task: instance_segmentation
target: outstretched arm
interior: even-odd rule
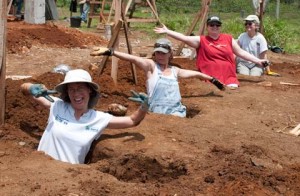
[[[40,105],[44,107],[45,108],[50,109],[52,99],[47,92],[49,92],[48,91],[45,86],[41,84],[24,83],[20,86],[21,92],[24,94],[22,95],[28,96]],[[37,87],[39,88],[36,88]]]
[[[268,60],[266,59],[260,59],[251,54],[244,50],[240,48],[240,47],[237,42],[233,39],[232,40],[232,45],[234,54],[244,59],[252,62],[261,66],[262,67],[264,67],[268,64],[264,64],[268,62]]]
[[[177,68],[178,72],[177,73],[178,77],[185,78],[198,78],[202,80],[207,80],[211,82],[213,84],[219,89],[221,90],[225,90],[225,85],[223,84],[217,79],[201,72],[196,71],[192,70],[182,69]]]
[[[116,52],[113,48],[97,47],[92,50],[95,50],[90,53],[91,56],[114,56],[120,59],[128,61],[136,65],[147,73],[148,72],[150,71],[152,74],[155,65],[154,61],[150,59],[146,59],[141,57],[135,56],[130,54],[117,51]]]
[[[178,69],[177,75],[179,76],[177,77],[186,78],[198,78],[202,80],[211,80],[213,77],[210,76],[198,71],[184,69],[176,68],[177,69]]]
[[[114,51],[113,56],[114,56],[120,59],[128,61],[136,65],[140,68],[144,70],[146,73],[150,71],[151,73],[153,72],[154,64],[153,60],[149,59],[146,59],[141,57],[135,56],[130,54],[117,51]]]
[[[141,105],[137,111],[135,111],[132,115],[124,117],[113,117],[109,123],[107,127],[108,128],[116,129],[127,128],[133,127],[139,125],[140,123],[144,118],[148,110],[149,105],[148,102],[148,96],[144,93],[138,93],[134,91],[132,91],[130,92],[134,95],[133,96],[128,98],[132,101],[139,102]]]
[[[200,37],[198,36],[187,36],[181,33],[176,32],[169,29],[163,24],[162,23],[162,27],[155,27],[154,32],[158,33],[159,34],[165,33],[166,34],[173,38],[183,42],[188,45],[194,48],[198,48],[200,45]]]

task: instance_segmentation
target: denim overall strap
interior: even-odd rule
[[[158,74],[159,76],[154,89],[153,94],[150,98],[149,103],[150,101],[150,105],[149,110],[155,113],[168,114],[184,117],[186,116],[186,107],[181,104],[181,97],[178,83],[174,68],[172,67],[171,66],[172,73],[174,77],[171,77],[171,78],[163,76],[161,71],[159,65],[157,65]]]

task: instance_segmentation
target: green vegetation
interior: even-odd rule
[[[276,14],[276,0],[270,0],[263,18],[264,34],[269,44],[281,47],[288,53],[300,53],[300,19],[300,0],[281,1],[280,8],[279,19],[276,19],[275,12]],[[170,29],[185,33],[190,26],[197,13],[201,8],[200,0],[156,0],[156,4],[161,21]],[[219,15],[223,21],[222,32],[232,34],[236,39],[240,33],[244,31],[243,18],[250,14],[254,13],[251,1],[239,0],[213,0],[209,10],[209,15]],[[158,37],[153,31],[153,29],[156,24],[150,23],[132,23],[129,27],[147,32],[150,37]],[[150,12],[144,12],[146,8],[138,8],[134,14],[135,17],[149,17]],[[67,13],[70,0],[58,0],[58,6],[65,9]],[[95,28],[97,25],[97,20],[93,20],[91,28]],[[193,34],[198,34],[198,28],[200,24],[197,24]],[[83,30],[88,30],[85,26],[83,25]]]

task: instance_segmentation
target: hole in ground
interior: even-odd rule
[[[192,106],[188,107],[187,108],[186,117],[188,118],[192,118],[199,114],[201,111],[201,110],[195,107],[190,107]]]
[[[148,157],[142,154],[128,154],[117,160],[110,160],[108,165],[100,168],[100,172],[108,173],[114,176],[118,179],[122,181],[129,182],[140,182],[144,183],[149,182],[154,182],[154,181],[162,183],[169,182],[176,179],[180,176],[187,174],[187,168],[184,162],[179,160],[161,164],[158,160],[154,158]]]

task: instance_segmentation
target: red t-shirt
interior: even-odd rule
[[[219,39],[215,40],[208,36],[201,36],[200,41],[200,46],[197,50],[197,62],[196,64],[199,71],[206,74],[216,78],[226,85],[231,84],[239,84],[236,73],[236,67],[233,53],[232,44],[232,36],[227,34],[220,34]]]

